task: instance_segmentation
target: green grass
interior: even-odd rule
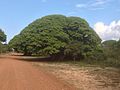
[[[40,56],[29,56],[31,57],[26,56],[28,57],[24,56],[20,58],[23,60],[24,59],[26,61],[36,62],[40,62],[55,63],[63,63],[67,64],[74,65],[82,67],[84,66],[85,67],[89,67],[87,66],[92,67],[103,67],[101,68],[107,67],[111,67],[120,68],[120,61],[118,58],[117,60],[112,58],[110,58],[103,60],[88,60],[90,59],[82,60],[75,60],[77,61],[69,60],[56,60],[58,59],[54,60],[50,60],[48,57]]]
[[[108,67],[120,68],[120,61],[118,60],[113,59],[109,58],[110,59],[102,60],[83,60],[75,61],[67,60],[61,61],[49,62],[52,63],[64,63],[77,66],[84,67],[82,66],[87,67],[99,67],[103,68]]]

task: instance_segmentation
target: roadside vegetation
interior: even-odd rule
[[[109,66],[113,67],[111,66],[120,67],[120,40],[117,41],[113,40],[109,40],[107,41],[106,41],[102,43],[104,52],[104,54],[106,57],[106,59],[102,61],[105,61],[103,62],[107,64],[107,66]]]

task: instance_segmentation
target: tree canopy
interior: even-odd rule
[[[101,40],[94,30],[90,27],[86,20],[83,19],[79,17],[67,17],[63,15],[49,15],[47,16],[46,16],[36,20],[23,29],[20,34],[15,36],[9,43],[10,47],[15,49],[16,51],[24,53],[26,55],[38,54],[41,55],[47,55],[55,57],[57,56],[64,57],[68,57],[68,56],[74,59],[83,57],[84,59],[87,55],[88,56],[92,55],[92,53],[100,49],[101,45]]]

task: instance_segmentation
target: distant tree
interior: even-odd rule
[[[102,43],[103,47],[109,48],[113,48],[113,46],[118,42],[115,40],[108,40],[106,41],[105,41]]]
[[[4,32],[3,33],[2,29],[0,29],[0,53],[5,52],[6,48],[5,50],[5,45],[1,42],[6,42],[6,36]]]
[[[5,42],[6,40],[6,36],[4,32],[0,29],[0,40],[1,42]]]
[[[107,57],[114,57],[115,55],[114,56],[115,52],[114,51],[117,41],[113,40],[106,40],[108,41],[104,41],[102,44],[103,48],[104,48],[104,52]]]
[[[106,55],[108,61],[106,62],[110,63],[111,66],[115,65],[113,66],[119,66],[120,64],[120,40],[118,41],[112,40],[108,40],[102,43],[103,44],[104,52],[105,56]]]
[[[115,56],[115,52],[114,52],[117,42],[118,41],[112,40],[109,40],[105,41],[102,43],[106,56],[110,57],[114,57]]]
[[[115,49],[114,50],[116,58],[117,59],[119,60],[119,64],[120,62],[120,39],[119,39],[114,47]]]

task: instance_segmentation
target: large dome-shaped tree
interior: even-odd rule
[[[24,53],[26,55],[38,54],[54,56],[54,57],[57,56],[63,57],[64,56],[71,56],[72,58],[83,57],[84,57],[91,54],[94,50],[97,50],[101,43],[101,39],[99,37],[84,19],[77,17],[68,17],[61,15],[49,15],[36,20],[36,21],[30,24],[22,30],[20,34],[16,36],[10,41],[9,45],[17,51]]]

